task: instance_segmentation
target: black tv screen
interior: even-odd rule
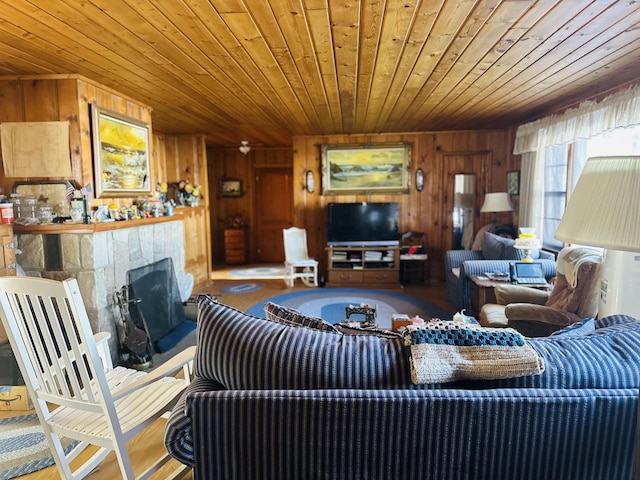
[[[393,202],[383,203],[373,203],[365,202],[361,203],[328,203],[328,246],[397,246],[399,242],[398,222],[399,216],[399,210],[398,203]]]

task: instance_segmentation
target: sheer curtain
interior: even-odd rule
[[[576,108],[568,110],[562,114],[553,115],[522,125],[517,129],[513,153],[522,155],[520,208],[519,219],[521,225],[535,227],[539,237],[543,236],[544,188],[544,151],[548,146],[572,143],[578,139],[584,139],[619,128],[640,125],[640,86],[634,86],[611,95],[598,102],[585,101]]]

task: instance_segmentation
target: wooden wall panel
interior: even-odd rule
[[[93,102],[103,108],[118,112],[146,122],[151,126],[151,109],[147,106],[99,84],[76,75],[54,75],[50,76],[34,76],[0,80],[0,122],[39,121],[62,121],[66,120],[70,122],[70,158],[74,180],[80,187],[90,183],[94,188],[94,183],[91,138],[91,123],[90,106]],[[9,191],[15,181],[41,180],[46,178],[6,178],[1,166],[0,186]],[[150,162],[152,182],[157,181],[156,165],[152,157]],[[95,199],[91,202],[92,206],[109,203],[114,199]],[[119,204],[129,204],[134,198],[119,198],[114,201]],[[47,179],[63,180],[63,178],[51,178]]]
[[[485,151],[492,165],[476,165],[476,171],[463,173],[476,173],[482,186],[478,194],[477,215],[479,222],[486,221],[479,216],[479,210],[485,191],[506,191],[506,171],[520,169],[520,159],[510,154],[513,144],[513,131],[474,131],[469,132],[432,132],[403,134],[294,137],[294,175],[301,178],[305,169],[313,169],[316,174],[317,189],[315,194],[307,194],[297,189],[295,199],[296,224],[305,225],[310,235],[309,252],[321,261],[321,270],[326,269],[324,250],[326,242],[326,204],[333,202],[367,201],[374,202],[398,201],[400,205],[400,231],[415,230],[425,232],[427,239],[427,250],[431,258],[432,278],[444,280],[444,252],[450,244],[451,233],[448,218],[443,211],[443,202],[450,194],[445,173],[457,170],[443,163],[450,152],[477,154]],[[411,188],[410,193],[405,195],[365,195],[321,196],[321,169],[320,146],[325,143],[376,143],[405,141],[412,143]],[[418,167],[424,169],[425,185],[423,192],[417,192],[414,185],[415,171]]]
[[[444,280],[443,255],[451,241],[450,219],[443,210],[447,197],[453,194],[448,191],[447,175],[451,173],[476,173],[478,180],[478,199],[476,203],[477,228],[491,220],[491,216],[479,212],[485,192],[506,191],[506,172],[520,169],[520,157],[512,155],[514,131],[431,132],[402,134],[307,136],[294,137],[292,152],[286,149],[253,149],[246,157],[235,148],[209,149],[207,155],[210,179],[210,199],[212,220],[213,264],[223,264],[223,230],[229,215],[240,214],[250,223],[254,215],[254,199],[251,192],[252,178],[256,166],[270,164],[292,165],[294,187],[294,225],[307,228],[309,253],[320,261],[321,272],[326,272],[326,205],[331,202],[346,202],[363,201],[378,202],[397,201],[400,205],[400,231],[415,230],[425,232],[432,266],[432,278]],[[320,146],[324,144],[397,142],[404,141],[412,143],[411,192],[405,195],[359,195],[323,196]],[[217,194],[217,183],[223,176],[241,179],[246,193],[240,198],[220,198]],[[457,157],[451,153],[481,156],[488,159],[485,163],[474,164],[473,171],[463,171],[463,166],[445,165],[445,161]],[[317,191],[309,193],[303,188],[306,170],[314,171]],[[415,171],[419,166],[425,173],[425,186],[423,192],[417,192],[414,187]],[[251,228],[248,229],[248,244],[253,245]],[[249,246],[249,260],[252,261],[252,250]],[[516,221],[516,216],[505,219]]]
[[[227,148],[207,148],[207,155],[209,182],[209,199],[211,211],[211,222],[212,256],[214,265],[224,264],[224,232],[229,217],[239,215],[243,217],[247,226],[247,240],[248,262],[254,262],[256,257],[255,249],[256,241],[252,234],[255,230],[252,226],[255,219],[255,202],[260,200],[255,198],[252,186],[257,172],[260,168],[272,166],[277,167],[290,167],[293,163],[291,148],[269,148],[253,147],[247,155],[242,154],[236,146]],[[220,197],[219,182],[224,178],[238,179],[242,182],[243,192],[242,197]],[[294,211],[301,205],[305,208],[304,202],[300,203],[297,197],[302,187],[299,183],[294,183]],[[296,177],[295,173],[293,182],[301,182]]]

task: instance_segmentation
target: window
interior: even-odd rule
[[[552,146],[545,149],[544,190],[544,201],[543,248],[558,251],[563,247],[563,243],[553,237],[564,212],[566,204],[588,158],[599,156],[632,155],[640,155],[640,126],[621,129],[587,139],[580,139],[569,145]]]

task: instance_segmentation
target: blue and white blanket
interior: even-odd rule
[[[528,343],[523,335],[511,328],[489,328],[461,322],[434,320],[423,324],[414,324],[407,327],[403,334],[405,345],[409,352],[409,360],[411,372],[411,379],[414,384],[441,383],[465,379],[498,379],[540,374],[544,369],[544,361]]]

